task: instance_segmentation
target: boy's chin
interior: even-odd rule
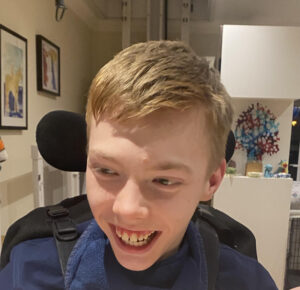
[[[138,261],[133,259],[130,261],[127,260],[125,261],[122,259],[119,260],[117,256],[117,259],[120,265],[128,270],[135,271],[142,271],[146,270],[152,266],[156,261],[148,262],[148,263],[145,261]]]

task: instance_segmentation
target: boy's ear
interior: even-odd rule
[[[218,167],[210,176],[208,180],[208,188],[202,200],[205,201],[212,199],[214,193],[216,192],[222,181],[225,173],[226,167],[226,161],[224,158]]]

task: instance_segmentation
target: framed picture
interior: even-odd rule
[[[27,106],[28,102],[27,83],[27,40],[23,37],[4,26],[0,24],[0,78],[1,90],[0,94],[1,98],[0,103],[0,129],[27,129],[28,117],[28,111]]]
[[[56,45],[41,35],[36,35],[36,39],[37,71],[37,90],[42,91],[58,96],[60,95],[60,48]]]

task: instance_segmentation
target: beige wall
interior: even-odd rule
[[[93,31],[92,40],[92,46],[91,53],[93,61],[92,66],[92,74],[95,75],[101,67],[107,63],[112,57],[122,49],[122,31],[121,20],[103,20],[99,25],[99,29]]]
[[[0,199],[2,232],[6,230],[7,226],[17,218],[23,215],[33,208],[32,181],[32,164],[30,148],[35,142],[35,129],[38,122],[43,115],[51,110],[62,109],[78,112],[83,112],[88,88],[92,75],[91,69],[92,63],[91,52],[92,32],[69,8],[61,22],[55,22],[55,1],[43,0],[9,0],[0,0],[0,23],[26,38],[28,47],[28,130],[0,130],[0,134],[5,144],[9,157],[7,161],[1,164],[3,168],[0,172]],[[55,97],[36,91],[36,59],[35,34],[41,34],[60,47],[61,57],[61,97]]]
[[[92,45],[92,58],[93,62],[92,67],[92,74],[95,75],[102,66],[112,59],[115,54],[122,50],[122,24],[121,19],[107,19],[105,20],[99,20],[93,28]],[[131,44],[146,41],[146,19],[133,19],[131,25]]]

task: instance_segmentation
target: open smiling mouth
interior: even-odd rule
[[[133,231],[121,228],[121,227],[116,226],[112,226],[112,229],[114,232],[119,245],[123,247],[130,248],[134,250],[140,250],[148,248],[153,242],[155,240],[158,238],[160,232],[156,231]]]

